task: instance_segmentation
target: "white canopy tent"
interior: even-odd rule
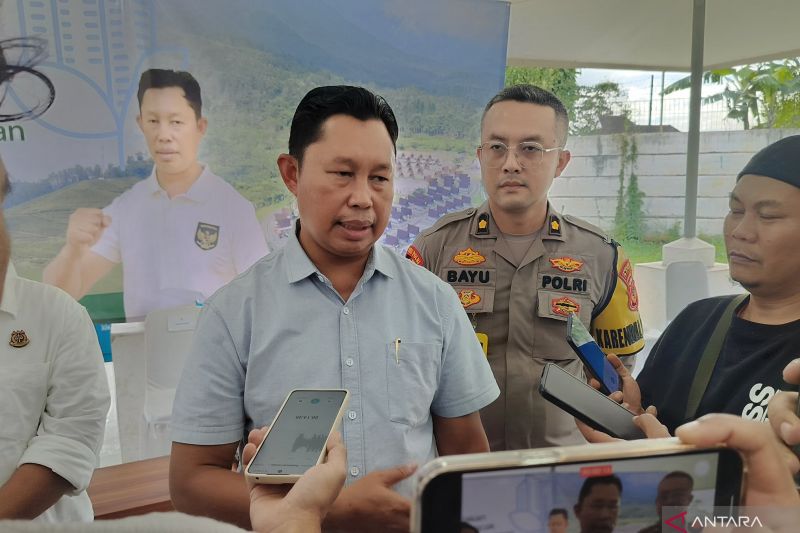
[[[686,201],[684,220],[684,237],[695,238],[701,78],[704,70],[800,55],[798,24],[800,20],[800,0],[509,0],[510,14],[507,61],[510,66],[573,67],[690,71],[693,77],[687,152]]]
[[[510,0],[511,10],[507,56],[508,64],[514,66],[580,67],[680,71],[691,71],[692,20],[693,0]],[[704,68],[709,69],[800,55],[800,38],[798,31],[800,4],[797,0],[706,0]]]

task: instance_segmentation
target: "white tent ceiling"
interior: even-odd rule
[[[689,71],[691,67],[692,0],[510,0],[511,10],[507,56],[509,66],[526,66],[589,67],[650,70]],[[707,69],[800,55],[800,0],[706,0],[705,63]]]

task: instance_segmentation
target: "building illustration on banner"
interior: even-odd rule
[[[124,169],[126,160],[125,125],[131,103],[135,102],[139,76],[151,57],[160,51],[176,53],[183,56],[182,64],[188,63],[188,50],[159,48],[157,43],[153,0],[61,0],[48,2],[41,0],[17,0],[21,36],[36,36],[45,38],[48,43],[48,59],[41,65],[59,86],[69,86],[71,91],[89,96],[87,102],[93,110],[93,120],[70,120],[67,125],[46,116],[37,120],[41,126],[64,137],[84,140],[111,139],[116,142],[116,164]]]

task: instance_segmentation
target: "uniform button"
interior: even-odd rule
[[[357,418],[357,414],[355,411],[351,410],[348,413],[348,417],[350,420],[354,420]]]
[[[354,362],[355,361],[351,358],[347,358],[345,361],[346,366],[351,367],[353,366]]]
[[[354,477],[359,475],[360,471],[359,467],[353,466],[350,469],[350,475]]]
[[[343,309],[343,313],[346,315],[349,315],[350,312],[348,307],[344,307]]]

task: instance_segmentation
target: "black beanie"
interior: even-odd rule
[[[737,177],[737,181],[745,174],[764,176],[778,180],[800,188],[800,135],[786,137],[767,146],[754,155]]]

